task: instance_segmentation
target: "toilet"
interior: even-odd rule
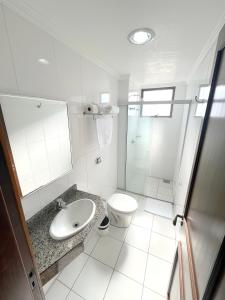
[[[132,197],[128,195],[119,193],[115,193],[108,199],[107,204],[108,215],[110,222],[111,225],[118,227],[127,227],[130,225],[132,216],[136,211],[138,207],[137,201]]]

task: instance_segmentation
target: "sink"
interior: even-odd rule
[[[96,208],[95,204],[92,200],[88,199],[81,199],[75,201],[64,208],[56,215],[51,224],[49,232],[51,237],[56,240],[62,240],[70,237],[76,234],[86,226],[90,223],[94,216]]]

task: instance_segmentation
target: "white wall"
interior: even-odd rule
[[[101,150],[98,144],[96,132],[95,121],[90,117],[84,117],[82,113],[82,107],[86,103],[99,101],[99,96],[101,92],[110,92],[112,102],[116,104],[117,100],[118,81],[115,78],[91,62],[76,53],[75,51],[56,40],[51,36],[39,28],[1,4],[0,9],[0,93],[16,94],[20,95],[33,96],[64,100],[70,102],[69,109],[70,113],[71,133],[73,152],[73,163],[74,165],[72,173],[44,187],[38,191],[22,199],[23,206],[26,218],[30,217],[67,189],[72,184],[77,183],[79,188],[106,197],[116,189],[117,179],[117,119],[114,120],[114,131],[112,144]],[[48,60],[50,64],[44,65],[39,63],[38,58],[44,58]],[[98,155],[102,156],[102,164],[96,165],[95,160]]]
[[[174,192],[175,190],[175,214],[182,214],[183,212],[187,196],[192,172],[196,153],[197,148],[202,126],[203,118],[195,117],[196,106],[196,102],[194,100],[191,105],[189,113],[186,110],[186,115],[184,115],[184,118],[188,118],[187,125],[186,134],[184,143],[182,156],[179,164],[177,170],[177,174]],[[187,99],[193,99],[198,96],[199,90],[199,86],[203,84],[208,84],[210,83],[213,66],[215,51],[216,44],[214,43],[205,56],[201,61],[192,76],[188,84],[187,89]]]

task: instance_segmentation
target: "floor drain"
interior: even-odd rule
[[[77,222],[73,224],[73,227],[76,228],[79,226],[79,223]]]

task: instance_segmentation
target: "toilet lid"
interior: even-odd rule
[[[135,211],[136,211],[138,204],[137,206],[137,201],[133,198],[132,197],[125,194],[115,193],[110,197],[108,201],[108,205],[113,209],[119,212],[124,213],[131,213]]]

